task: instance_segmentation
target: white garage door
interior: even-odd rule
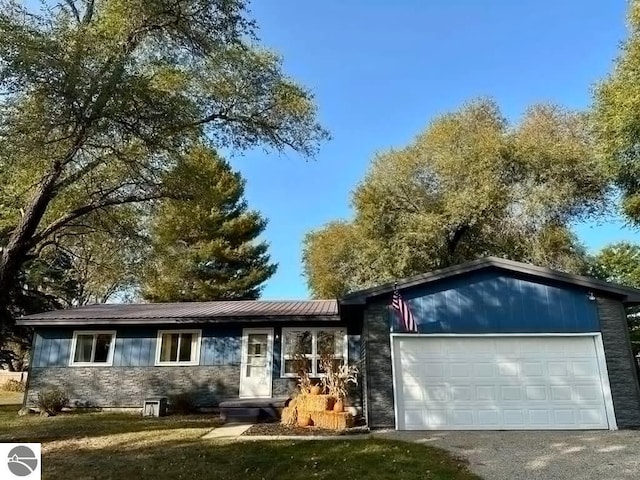
[[[596,349],[596,338],[591,336],[559,337],[449,337],[397,336],[393,335],[395,388],[398,429],[416,430],[425,429],[444,430],[459,429],[609,429],[605,399],[608,383],[601,374]]]

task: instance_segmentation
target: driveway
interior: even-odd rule
[[[588,431],[474,432],[404,432],[386,431],[376,432],[375,436],[427,444],[445,449],[468,460],[472,470],[487,480],[534,480],[538,479],[551,480],[577,479],[622,480],[640,479],[640,431]]]

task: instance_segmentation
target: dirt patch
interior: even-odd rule
[[[322,436],[353,435],[369,433],[369,429],[365,427],[356,427],[341,431],[322,429],[315,427],[292,427],[283,425],[279,423],[260,423],[252,426],[241,435],[248,436],[316,436]]]

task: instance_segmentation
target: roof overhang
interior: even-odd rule
[[[255,324],[268,323],[272,324],[287,323],[339,322],[341,319],[339,315],[303,315],[299,316],[251,316],[246,317],[238,316],[216,317],[170,318],[54,318],[23,318],[16,321],[16,325],[29,327],[40,326],[76,326],[99,325],[133,325],[137,326],[152,325],[181,325],[247,323]]]
[[[391,293],[396,287],[400,290],[432,283],[486,269],[495,269],[541,281],[560,283],[584,288],[595,293],[599,293],[605,296],[618,298],[627,306],[640,305],[640,290],[583,276],[570,274],[545,268],[495,257],[487,257],[481,259],[468,262],[427,273],[414,276],[348,294],[340,300],[340,305],[352,305],[365,304],[373,298]]]
[[[72,326],[95,325],[149,325],[247,323],[251,324],[288,323],[337,322],[341,320],[339,303],[335,300],[229,300],[225,301],[131,304],[98,304],[44,312],[23,317],[17,320],[18,326]]]

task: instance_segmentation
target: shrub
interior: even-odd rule
[[[25,384],[22,382],[18,380],[10,379],[11,380],[7,380],[3,385],[2,383],[1,389],[8,392],[24,392],[25,390]]]
[[[46,413],[54,415],[62,411],[63,408],[69,404],[69,398],[67,393],[58,387],[48,388],[41,390],[38,394],[37,405],[41,413],[47,412]]]
[[[197,408],[192,398],[189,394],[185,393],[178,394],[168,395],[168,408],[171,414],[192,414],[197,412]]]

